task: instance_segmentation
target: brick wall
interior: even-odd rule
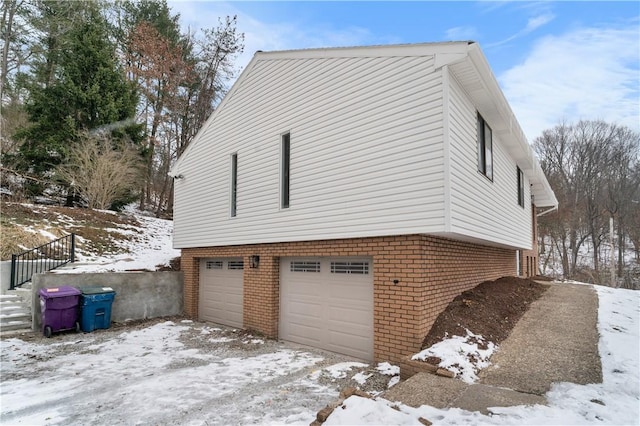
[[[244,326],[274,338],[278,337],[279,295],[279,258],[290,256],[365,256],[373,257],[374,300],[374,358],[379,361],[399,362],[402,357],[418,351],[426,334],[439,314],[456,295],[484,281],[515,274],[516,265],[514,251],[422,235],[397,236],[249,245],[182,249],[182,266],[185,276],[184,303],[186,313],[194,318],[198,317],[198,259],[212,257],[243,257],[247,266],[251,255],[260,255],[259,269],[244,268]]]

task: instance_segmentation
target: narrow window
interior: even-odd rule
[[[518,195],[518,204],[522,207],[524,208],[525,203],[524,202],[524,178],[522,170],[518,167],[517,168],[517,173]]]
[[[285,133],[287,134],[282,135],[281,152],[282,157],[281,166],[281,208],[289,208],[290,202],[290,133]]]
[[[493,149],[492,142],[492,130],[480,114],[478,112],[477,117],[477,142],[478,164],[478,170],[488,178],[493,181],[493,157],[492,153]]]
[[[233,153],[231,157],[231,207],[230,211],[231,217],[235,217],[237,213],[237,153]]]

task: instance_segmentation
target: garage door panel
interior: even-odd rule
[[[371,289],[371,283],[365,285],[358,283],[353,283],[348,281],[348,277],[345,277],[343,282],[329,284],[325,288],[325,293],[337,303],[344,302],[342,303],[347,303],[363,301],[367,302],[372,300],[372,297],[366,297]]]
[[[322,288],[318,287],[316,283],[307,281],[307,277],[299,277],[300,274],[292,274],[296,279],[297,285],[291,288],[291,294],[299,297],[306,298],[316,298],[321,296],[323,292]]]
[[[355,325],[366,327],[370,327],[372,320],[370,313],[372,313],[367,309],[362,309],[357,311],[350,307],[339,308],[337,307],[332,307],[328,309],[328,321],[331,323],[335,323],[342,326],[347,327]]]
[[[243,279],[242,260],[238,258],[229,259],[202,259],[200,267],[199,317],[204,320],[234,327],[243,327]]]
[[[291,316],[299,316],[319,319],[322,317],[323,307],[320,303],[300,302],[294,302],[296,301],[290,303],[288,307],[288,314]]]
[[[280,268],[280,338],[369,360],[373,359],[373,283],[371,259],[327,258],[282,258]],[[336,273],[332,271],[332,267],[343,272],[358,268],[366,270],[367,274]]]
[[[329,344],[325,349],[340,353],[345,353],[363,359],[370,359],[371,356],[368,350],[363,349],[369,344],[369,340],[361,336],[342,332],[334,332],[329,334]]]

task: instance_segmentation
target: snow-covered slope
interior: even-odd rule
[[[76,233],[76,263],[69,266],[63,272],[92,272],[138,270],[156,270],[158,266],[168,265],[172,258],[180,257],[180,251],[172,248],[173,221],[148,216],[130,207],[125,212],[117,213],[110,211],[11,203],[2,203],[2,229],[3,239],[10,235],[14,241],[13,247],[7,247],[12,241],[3,242],[3,253],[8,250],[24,250],[71,233]]]

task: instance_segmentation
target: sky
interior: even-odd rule
[[[583,119],[601,119],[640,131],[640,2],[568,2],[481,1],[475,2],[450,1],[446,2],[341,2],[337,1],[317,2],[231,2],[175,0],[168,2],[173,12],[181,14],[182,27],[194,29],[215,27],[220,17],[237,15],[239,31],[245,33],[245,51],[236,61],[241,70],[257,50],[268,51],[324,47],[357,46],[471,40],[479,43],[505,95],[530,142],[562,121],[573,122]]]

